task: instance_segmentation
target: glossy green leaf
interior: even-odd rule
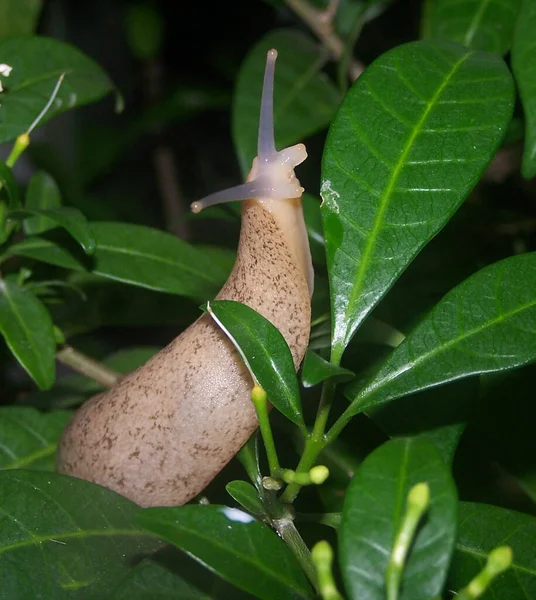
[[[7,193],[10,207],[17,208],[21,206],[19,191],[17,184],[13,176],[12,171],[3,161],[0,161],[0,180],[4,189]]]
[[[431,16],[429,26],[429,37],[441,40],[452,41],[476,50],[482,50],[497,53],[503,55],[507,53],[512,42],[515,23],[521,0],[509,0],[505,2],[501,0],[436,0],[431,11]]]
[[[310,598],[311,592],[308,582],[295,557],[275,532],[246,513],[237,509],[215,505],[189,505],[175,508],[151,508],[140,511],[134,520],[141,526],[178,547],[222,577],[240,588],[253,594],[260,600]]]
[[[33,33],[37,25],[43,2],[42,0],[3,0],[0,4],[0,38],[11,36],[24,35]]]
[[[159,291],[194,297],[209,297],[215,294],[228,275],[228,261],[219,262],[213,254],[209,256],[171,234],[151,228],[133,224],[100,222],[91,224],[98,244],[94,256],[95,262],[91,269],[93,273],[113,279]]]
[[[355,413],[408,394],[472,375],[514,368],[536,360],[536,252],[508,258],[484,268],[448,293],[381,365],[379,369],[354,396],[353,405]]]
[[[272,323],[247,305],[227,300],[210,302],[211,315],[225,331],[254,375],[260,386],[266,391],[269,400],[279,411],[296,424],[304,426],[298,383],[292,356],[284,337]]]
[[[522,173],[525,178],[530,179],[536,175],[536,46],[534,42],[534,33],[536,29],[536,4],[531,0],[522,0],[521,7],[516,24],[511,54],[512,66],[522,103],[525,117],[525,134]]]
[[[68,240],[52,234],[23,241],[11,247],[8,252],[78,271],[88,270],[103,277],[158,291],[187,296],[204,300],[215,295],[229,274],[230,265],[229,254],[222,250],[205,252],[166,232],[139,225],[110,222],[91,222],[91,228],[96,240],[96,249],[90,257],[85,256],[69,245]]]
[[[429,600],[440,595],[444,585],[456,535],[457,501],[455,486],[447,467],[433,446],[426,442],[409,438],[393,440],[383,445],[367,457],[354,476],[347,490],[339,533],[340,562],[344,581],[349,597],[361,600],[385,600],[384,575],[394,540],[399,528],[406,506],[407,493],[414,485],[421,482],[427,482],[430,488],[430,507],[417,533],[404,569],[401,585],[400,600]]]
[[[2,581],[2,595],[11,600],[44,599],[67,600],[104,598],[116,582],[128,574],[135,562],[161,545],[157,539],[131,526],[132,518],[139,509],[134,503],[102,487],[77,479],[52,473],[18,470],[0,471],[0,574]]]
[[[478,600],[528,600],[536,597],[536,555],[534,551],[536,536],[536,518],[530,515],[484,504],[461,502],[459,508],[458,538],[449,576],[449,588],[456,590],[463,588],[483,567],[490,551],[501,545],[509,545],[513,551],[513,563],[510,569],[494,580],[490,589]]]
[[[64,228],[82,247],[89,255],[95,251],[96,243],[91,227],[86,218],[79,210],[71,207],[62,207],[47,209],[33,209],[28,207],[23,210],[17,210],[9,213],[9,219],[16,220],[31,220],[41,218],[48,222],[52,221],[56,225]]]
[[[34,380],[40,389],[47,389],[53,385],[55,377],[55,350],[56,344],[53,329],[53,323],[47,310],[41,301],[37,299],[33,293],[8,280],[0,280],[0,331],[12,353],[22,366]]]
[[[451,43],[416,42],[397,47],[378,58],[358,80],[346,97],[330,129],[323,157],[322,182],[322,210],[332,297],[334,362],[338,361],[354,332],[424,245],[443,227],[477,182],[500,143],[512,114],[513,100],[513,84],[507,67],[498,56],[467,50]]]
[[[55,455],[58,441],[62,431],[72,417],[72,412],[59,410],[45,413],[30,407],[8,406],[0,408],[0,469],[28,469],[46,471],[53,471],[55,467]]]
[[[258,493],[255,487],[245,481],[237,480],[227,484],[225,489],[233,499],[254,516],[261,516],[265,514],[265,510],[260,501]]]
[[[347,381],[355,377],[355,374],[349,370],[333,364],[323,358],[315,352],[308,350],[304,360],[301,372],[301,379],[304,387],[312,387],[321,383],[327,379],[332,378],[340,382]]]
[[[25,202],[25,208],[30,210],[41,209],[51,209],[58,208],[62,205],[61,193],[55,181],[49,174],[41,170],[35,173],[30,180],[26,193]],[[56,222],[42,215],[28,218],[24,222],[24,230],[27,235],[33,235],[41,233],[57,226]]]
[[[279,149],[299,142],[328,125],[340,101],[338,91],[320,71],[326,59],[323,49],[310,38],[298,32],[289,30],[279,30],[268,34],[251,50],[241,68],[236,87],[233,103],[233,138],[244,177],[251,167],[251,163],[257,152],[257,138],[262,86],[267,52],[272,48],[278,49],[278,57],[276,65],[274,89],[274,122],[276,146]]]
[[[61,74],[66,74],[53,105],[40,121],[41,125],[57,114],[100,99],[112,91],[114,87],[108,76],[97,63],[69,44],[49,38],[37,36],[24,36],[0,40],[0,54],[2,61],[13,68],[9,77],[2,77],[3,89],[0,111],[0,142],[10,141],[26,131],[43,109],[51,95]]]

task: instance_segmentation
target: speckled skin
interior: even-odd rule
[[[250,396],[252,381],[237,353],[208,315],[204,315],[147,363],[123,379],[112,389],[87,401],[75,415],[60,439],[57,465],[58,471],[103,485],[120,493],[142,506],[181,505],[199,493],[228,462],[248,439],[258,424]],[[303,359],[309,340],[311,277],[309,251],[299,199],[279,201],[287,203],[282,214],[268,210],[265,204],[254,200],[243,202],[242,227],[237,260],[230,277],[216,298],[243,302],[258,311],[280,329],[291,349],[296,368]],[[290,218],[297,222],[299,232],[287,225]]]

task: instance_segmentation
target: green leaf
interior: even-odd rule
[[[245,481],[239,480],[230,482],[226,486],[226,490],[232,498],[253,515],[257,516],[261,516],[265,515],[265,510],[259,499],[258,493],[255,487]]]
[[[41,10],[42,6],[42,0],[3,0],[0,4],[0,38],[11,36],[31,34],[35,31]]]
[[[354,378],[355,374],[349,370],[333,364],[327,361],[315,352],[308,350],[305,357],[301,373],[301,379],[304,387],[312,387],[321,383],[327,379],[332,378],[340,382],[349,380]]]
[[[155,561],[146,559],[131,570],[127,577],[118,582],[105,598],[107,600],[212,600],[211,596],[201,590],[187,579],[175,574],[169,569]],[[205,571],[205,577],[211,576],[210,572]]]
[[[25,209],[29,210],[38,209],[49,209],[60,208],[62,201],[60,191],[55,181],[49,174],[41,170],[35,173],[30,180],[26,193],[25,204]],[[50,219],[43,216],[37,216],[32,218],[27,218],[24,223],[24,230],[27,235],[33,235],[41,233],[57,226],[57,223]]]
[[[0,408],[0,469],[14,469],[25,468],[44,471],[55,471],[55,455],[58,441],[62,431],[72,417],[72,412],[60,410],[44,413],[30,407],[9,406]]]
[[[15,283],[9,280],[0,280],[0,331],[12,353],[22,366],[34,380],[40,389],[47,389],[53,385],[55,377],[55,340],[52,321],[46,307],[31,292],[20,287]]]
[[[73,108],[99,100],[115,88],[108,76],[97,63],[69,44],[49,38],[37,36],[24,36],[0,40],[0,54],[2,61],[13,68],[9,77],[2,77],[4,90],[0,109],[0,143],[10,141],[26,131],[43,109],[62,73],[66,74],[53,105],[39,123],[42,124],[54,116]]]
[[[159,291],[194,297],[206,298],[215,294],[228,275],[228,264],[225,260],[223,265],[215,259],[214,255],[207,256],[201,251],[172,235],[162,231],[143,226],[123,223],[91,223],[98,244],[94,256],[95,262],[91,272],[102,276]]]
[[[536,597],[536,555],[534,551],[534,541],[536,537],[536,517],[490,505],[462,502],[459,506],[459,534],[449,576],[449,589],[462,589],[484,566],[488,553],[496,547],[505,544],[513,549],[513,563],[511,568],[495,580],[487,593],[480,597],[479,600],[524,600]]]
[[[424,245],[443,227],[477,182],[499,145],[511,116],[513,104],[513,84],[507,67],[499,57],[465,49],[449,43],[416,42],[397,47],[378,58],[357,81],[346,97],[330,129],[323,157],[322,182],[322,205],[333,313],[333,362],[337,362],[355,331]]]
[[[536,360],[536,252],[508,258],[484,268],[448,293],[381,365],[379,369],[354,397],[352,410],[356,413],[408,394],[472,375],[514,368]]]
[[[44,237],[36,237],[18,243],[9,248],[8,254],[21,255],[41,261],[78,271],[88,270],[100,276],[145,288],[204,300],[215,295],[229,274],[230,261],[229,254],[222,251],[210,251],[206,253],[170,234],[153,228],[133,224],[109,222],[91,222],[91,228],[96,241],[96,248],[90,258],[81,254],[60,236],[51,234]]]
[[[237,458],[246,471],[250,479],[258,491],[262,493],[262,478],[259,461],[259,433],[255,432],[237,454]]]
[[[49,209],[32,209],[27,207],[23,210],[17,210],[9,213],[9,219],[22,220],[26,219],[30,221],[37,218],[43,219],[46,227],[46,221],[51,221],[57,226],[63,227],[82,247],[88,254],[92,254],[95,250],[96,242],[91,227],[86,218],[78,209],[67,207],[61,207]]]
[[[253,594],[261,600],[311,598],[311,592],[308,582],[295,557],[281,539],[267,526],[262,524],[249,515],[237,509],[215,505],[189,505],[175,508],[151,508],[140,511],[135,520],[141,526],[178,547],[228,581],[240,588]]]
[[[82,258],[77,253],[78,248],[74,247],[68,243],[64,243],[65,240],[54,231],[49,240],[47,233],[47,238],[34,236],[21,241],[10,246],[6,251],[6,256],[23,256],[35,260],[56,266],[76,271],[85,271],[85,265]]]
[[[430,505],[427,515],[417,533],[403,573],[400,600],[429,600],[441,595],[455,541],[457,509],[456,489],[447,467],[433,446],[421,440],[409,439],[398,439],[386,443],[369,455],[357,471],[347,490],[339,534],[340,561],[344,581],[349,597],[362,600],[385,600],[384,574],[405,509],[408,491],[417,483],[427,482],[431,491]]]
[[[297,425],[304,427],[298,382],[291,352],[284,338],[277,328],[268,320],[247,305],[227,300],[210,302],[210,314],[224,330],[261,387],[266,391],[269,400],[280,412]]]
[[[52,473],[18,470],[0,472],[0,572],[2,580],[2,595],[11,600],[24,600],[32,598],[53,598],[58,600],[104,598],[117,581],[128,575],[134,562],[161,545],[155,538],[133,527],[131,521],[139,507],[125,498],[102,487],[77,479]]]
[[[253,159],[256,155],[259,117],[262,86],[267,53],[272,47],[278,50],[274,88],[274,122],[276,146],[280,149],[298,142],[327,126],[336,110],[340,100],[337,89],[320,71],[326,59],[323,49],[303,34],[288,30],[279,30],[268,34],[251,50],[242,66],[238,77],[233,104],[233,137],[243,176],[247,175]]]
[[[436,0],[431,15],[429,36],[436,39],[452,41],[476,50],[493,52],[503,55],[507,53],[512,42],[514,27],[521,0],[471,0]]]
[[[522,168],[522,173],[525,178],[530,179],[536,175],[536,47],[534,43],[534,32],[536,28],[536,4],[531,0],[522,0],[521,8],[517,19],[511,55],[512,65],[513,70],[523,106],[526,127]]]
[[[0,180],[8,195],[10,207],[17,208],[21,206],[18,186],[13,176],[12,171],[4,162],[0,160]],[[2,126],[0,122],[0,130]]]

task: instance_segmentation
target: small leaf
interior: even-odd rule
[[[9,406],[0,408],[0,469],[16,469],[25,468],[43,471],[54,471],[57,444],[62,431],[72,417],[72,412],[60,410],[44,413],[30,407]]]
[[[505,544],[513,549],[513,563],[510,569],[494,580],[488,592],[482,596],[479,600],[516,600],[536,598],[536,555],[534,551],[534,541],[536,537],[536,517],[491,505],[461,502],[459,506],[459,534],[449,576],[449,589],[462,589],[483,568],[488,554],[496,547]]]
[[[311,598],[311,591],[306,578],[297,560],[282,540],[267,526],[257,521],[251,516],[237,509],[215,505],[188,505],[175,508],[151,508],[140,511],[135,520],[141,526],[178,547],[228,581],[262,600]]]
[[[56,346],[52,320],[45,306],[31,292],[20,287],[15,283],[9,280],[0,280],[0,331],[11,351],[22,366],[34,380],[40,389],[48,389],[54,383],[55,375],[55,350]]]
[[[98,244],[94,254],[95,263],[92,270],[95,274],[159,291],[205,299],[215,294],[228,275],[228,261],[219,262],[213,254],[206,255],[201,251],[172,235],[162,231],[134,224],[100,222],[91,224]]]
[[[11,208],[17,208],[21,206],[18,186],[13,176],[12,171],[4,162],[0,160],[0,179],[3,186],[7,193],[9,200],[9,204]]]
[[[39,170],[35,173],[30,180],[26,193],[25,204],[25,208],[30,210],[35,209],[47,209],[60,208],[62,201],[59,189],[55,181],[47,172]],[[57,226],[57,223],[43,216],[39,216],[31,218],[27,218],[24,223],[24,230],[27,235],[33,235],[41,233]]]
[[[274,124],[276,145],[278,149],[303,141],[307,137],[328,125],[340,101],[339,93],[335,87],[320,70],[325,62],[325,55],[322,48],[305,35],[291,30],[279,30],[268,34],[251,50],[242,66],[238,77],[233,104],[233,137],[243,175],[246,175],[256,154],[261,95],[267,51],[275,47],[278,52],[274,88]]]
[[[508,258],[484,268],[448,293],[382,364],[373,377],[362,388],[353,399],[354,414],[370,407],[379,405],[402,396],[472,375],[514,368],[536,360],[536,338],[534,324],[536,320],[536,252]]]
[[[12,245],[5,251],[8,256],[23,256],[35,260],[56,266],[76,271],[85,271],[84,263],[80,259],[76,252],[77,248],[73,249],[67,244],[62,244],[63,240],[57,241],[50,239],[34,236]]]
[[[343,577],[350,598],[365,598],[369,600],[385,600],[384,574],[396,535],[405,509],[408,491],[417,483],[426,482],[430,488],[430,506],[425,519],[416,536],[403,573],[400,600],[428,600],[440,595],[444,585],[456,535],[457,501],[455,485],[447,467],[433,446],[426,442],[409,438],[393,440],[384,444],[367,457],[354,476],[347,490],[339,533],[340,560]]]
[[[346,97],[330,129],[323,156],[322,183],[322,210],[332,302],[333,362],[338,362],[355,331],[421,249],[445,224],[474,187],[499,145],[512,115],[513,101],[513,82],[505,63],[497,56],[467,50],[454,44],[434,42],[416,42],[400,46],[379,57],[356,82]]]
[[[0,4],[0,38],[11,36],[24,35],[30,34],[35,31],[43,3],[42,0],[3,0]]]
[[[431,15],[429,38],[452,41],[476,50],[482,50],[497,53],[503,55],[507,53],[511,45],[516,18],[522,0],[509,0],[505,2],[501,0],[466,0],[462,2],[458,0],[436,0]]]
[[[302,383],[304,387],[312,387],[321,383],[327,379],[332,378],[340,382],[347,381],[354,378],[355,374],[349,370],[333,364],[327,361],[315,352],[308,350],[303,363],[301,375]]]
[[[0,40],[0,54],[2,61],[13,68],[9,78],[3,78],[4,91],[0,108],[0,143],[10,141],[26,131],[43,109],[61,74],[66,74],[53,105],[39,123],[44,123],[54,116],[68,110],[100,99],[112,91],[114,87],[108,76],[97,63],[69,44],[49,38],[37,36],[23,36]]]
[[[168,233],[148,227],[126,223],[104,222],[91,222],[91,228],[96,241],[96,248],[91,257],[81,255],[62,237],[51,233],[44,237],[35,237],[18,243],[9,248],[8,254],[19,255],[77,271],[89,270],[96,275],[153,290],[205,300],[215,295],[229,274],[231,256],[223,250],[205,252]]]
[[[247,305],[232,301],[222,300],[210,302],[210,312],[225,329],[231,340],[253,373],[260,386],[266,391],[269,400],[280,412],[297,425],[304,427],[298,383],[292,356],[284,337],[272,323]]]
[[[519,12],[516,24],[511,56],[513,70],[523,106],[526,130],[525,137],[522,169],[522,173],[526,180],[536,176],[536,47],[534,43],[534,32],[536,28],[536,4],[531,0],[522,0],[521,8]]]
[[[132,518],[139,509],[134,503],[104,488],[82,480],[56,474],[34,471],[13,470],[0,472],[0,510],[1,514],[0,545],[2,584],[2,595],[11,600],[46,598],[65,600],[76,598],[105,598],[110,589],[127,575],[137,560],[162,545],[157,539],[131,526]]]
[[[14,219],[19,220],[26,219],[31,220],[40,217],[46,221],[52,221],[57,226],[63,227],[82,247],[89,255],[94,252],[96,243],[91,227],[86,218],[78,209],[67,207],[59,207],[50,209],[36,209],[26,208],[23,210],[17,210],[9,213],[9,219]]]
[[[230,482],[226,486],[226,490],[232,498],[253,515],[257,516],[261,516],[265,515],[265,510],[259,499],[257,490],[250,484],[245,481],[239,480]]]
[[[250,479],[260,493],[263,489],[262,484],[262,477],[260,469],[259,456],[259,437],[258,432],[255,432],[237,454],[236,457],[244,468]]]

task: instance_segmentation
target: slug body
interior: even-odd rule
[[[89,400],[81,407],[63,433],[58,450],[57,468],[60,472],[97,483],[116,491],[142,506],[181,505],[199,493],[229,461],[249,438],[258,425],[250,395],[253,381],[233,346],[209,315],[205,314],[148,362],[107,391]],[[272,104],[275,51],[271,50],[268,55],[264,84],[259,131],[259,152],[246,183],[212,195],[191,206],[196,212],[208,205],[229,200],[245,200],[242,209],[242,223],[237,259],[228,280],[216,298],[239,301],[250,306],[272,322],[282,333],[290,348],[297,369],[308,346],[313,272],[300,198],[302,190],[293,168],[307,158],[303,143],[277,152],[274,145]]]

